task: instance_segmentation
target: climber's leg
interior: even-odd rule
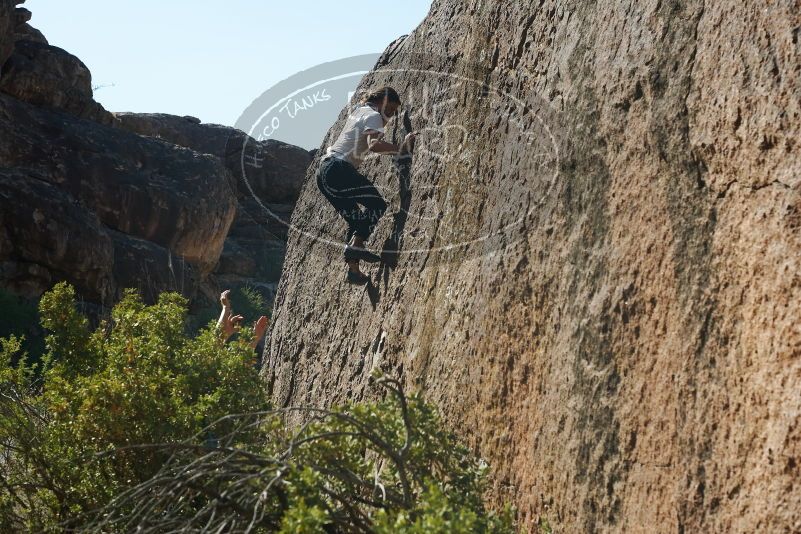
[[[362,211],[353,198],[347,178],[346,162],[333,158],[323,160],[317,174],[317,185],[322,194],[337,211],[340,216],[345,220],[348,226],[344,242],[349,242],[357,230]]]
[[[351,236],[345,244],[351,243],[357,238],[356,233],[361,225],[361,221],[363,217],[362,210],[356,202],[350,199],[336,198],[328,199],[337,210],[339,214],[346,222],[348,226],[348,230],[346,236]],[[351,272],[360,272],[359,265],[359,259],[365,259],[370,261],[370,258],[362,258],[357,255],[345,254],[346,263],[347,263]],[[359,238],[362,243],[363,247],[363,239]]]
[[[360,222],[354,234],[362,239],[362,243],[369,238],[379,221],[386,211],[387,207],[386,201],[382,197],[376,188],[371,184],[362,187],[360,195],[353,199],[365,208],[364,216],[360,220]]]
[[[386,203],[372,183],[349,163],[335,158],[323,160],[317,175],[317,185],[323,195],[335,208],[348,225],[344,255],[349,268],[348,281],[354,283],[366,283],[369,279],[359,270],[359,260],[374,262],[380,261],[380,257],[364,249],[364,241],[370,234],[386,209]]]
[[[348,239],[344,254],[347,259],[356,259],[374,263],[380,261],[380,257],[365,249],[365,242],[371,235],[387,208],[386,203],[377,189],[370,180],[348,164],[342,171],[347,174],[343,181],[349,186],[346,190],[348,197],[359,205],[364,207],[356,212],[350,214],[349,221],[349,225]]]

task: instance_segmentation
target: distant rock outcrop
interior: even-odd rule
[[[23,25],[26,21],[18,22],[18,15],[15,9],[15,5],[20,2],[12,0],[0,0],[0,68],[3,65],[13,52],[16,39],[15,30]]]
[[[79,59],[60,48],[49,45],[42,33],[30,25],[31,12],[24,8],[14,8],[15,4],[21,3],[25,0],[0,0],[0,91],[28,103],[64,111],[76,116],[105,124],[113,123],[113,116],[94,100],[89,70]]]
[[[152,113],[115,113],[119,126],[123,129],[192,149],[197,152],[216,156],[222,160],[232,179],[236,182],[238,209],[213,276],[213,281],[217,287],[240,287],[246,285],[258,289],[269,302],[273,299],[283,260],[290,214],[299,195],[303,176],[313,156],[305,149],[275,140],[257,141],[240,130],[216,124],[205,124],[196,118]]]
[[[206,124],[195,118],[153,113],[114,113],[121,128],[147,136],[154,137],[206,154],[212,154],[223,160],[231,173],[240,183],[240,198],[256,195],[263,203],[293,204],[298,198],[303,181],[298,178],[304,176],[312,157],[305,149],[275,140],[257,141],[243,132],[234,128],[215,124]],[[247,183],[242,182],[243,176],[247,177]],[[256,165],[246,165],[253,161]]]
[[[113,245],[108,230],[93,213],[57,185],[31,177],[25,169],[16,169],[3,166],[0,171],[0,273],[3,288],[28,298],[37,298],[59,280],[69,280],[86,299],[101,303],[111,303],[115,292],[115,285],[111,273],[114,257]]]
[[[53,270],[52,276],[41,276],[41,285],[33,286],[26,282],[34,294],[39,294],[61,278],[65,271],[70,273],[69,279],[87,290],[94,286],[93,294],[106,303],[117,297],[116,284],[94,284],[100,267],[105,273],[103,278],[111,280],[115,262],[106,260],[103,266],[87,262],[88,270],[67,263],[55,250],[74,247],[76,256],[98,257],[96,249],[111,248],[110,229],[147,242],[164,250],[159,255],[170,253],[193,264],[201,276],[210,273],[219,259],[227,233],[236,213],[236,195],[229,176],[219,159],[154,139],[150,139],[26,103],[0,93],[0,161],[3,168],[13,170],[12,179],[3,184],[9,192],[8,206],[26,197],[19,192],[11,193],[23,175],[27,182],[42,182],[52,187],[27,185],[25,191],[30,194],[22,205],[25,215],[4,221],[15,231],[26,232],[25,239],[11,239],[0,255],[7,269],[14,263],[33,265],[40,271]],[[74,239],[65,226],[49,220],[56,204],[65,204],[76,208],[63,207],[66,213],[81,211],[95,223],[87,226]],[[147,289],[157,292],[171,286],[155,285]],[[165,278],[165,273],[155,274],[150,267],[147,271],[155,278]],[[159,263],[161,271],[169,270],[167,261]],[[24,272],[20,266],[14,266],[14,273]],[[86,238],[92,228],[96,238]],[[25,252],[40,249],[43,255]],[[102,259],[111,260],[104,252]],[[4,210],[4,218],[12,212]]]
[[[111,114],[93,99],[90,70],[76,57],[48,43],[43,34],[28,24],[32,14],[13,1],[0,0],[0,183],[0,288],[34,299],[60,279],[76,285],[82,298],[102,307],[111,305],[126,287],[135,287],[150,301],[164,290],[178,290],[191,299],[194,308],[215,304],[218,291],[232,286],[251,285],[271,301],[285,251],[286,225],[311,156],[306,150],[281,143],[259,143],[234,128],[203,124],[198,119],[158,114]],[[242,150],[259,151],[259,165],[242,173]]]
[[[798,532],[801,527],[801,49],[801,11],[793,0],[723,2],[646,0],[609,2],[435,0],[427,18],[406,38],[393,42],[358,89],[390,85],[398,90],[420,136],[410,169],[395,168],[386,157],[368,159],[362,169],[383,191],[391,206],[370,243],[385,259],[369,269],[374,285],[366,289],[346,285],[340,247],[344,226],[316,188],[316,158],[292,217],[293,226],[265,359],[265,377],[277,405],[331,404],[372,395],[368,376],[374,367],[395,375],[441,407],[448,422],[493,466],[496,499],[510,498],[519,506],[524,527],[533,531],[539,513],[559,532]],[[401,140],[400,120],[387,125],[388,137]],[[340,133],[346,109],[324,143]]]
[[[20,34],[21,39],[16,42],[13,54],[5,63],[0,81],[0,91],[28,103],[60,110],[67,112],[78,117],[89,119],[104,124],[112,124],[113,116],[94,100],[89,70],[78,58],[57,47],[28,38],[32,33]]]
[[[31,41],[43,44],[49,44],[47,40],[42,33],[42,32],[27,23],[25,23],[15,29],[14,38],[16,42],[23,41]]]

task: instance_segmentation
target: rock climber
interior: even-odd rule
[[[358,167],[369,152],[392,155],[399,158],[409,157],[413,149],[416,133],[408,132],[400,146],[384,141],[385,126],[389,119],[395,115],[401,103],[398,93],[392,87],[382,87],[368,93],[349,115],[341,132],[336,140],[326,151],[317,174],[317,184],[321,192],[348,224],[343,255],[348,266],[347,281],[353,284],[366,284],[370,278],[359,269],[359,261],[374,263],[380,261],[380,257],[366,249],[365,244],[387,208],[387,204],[372,182],[358,171]]]

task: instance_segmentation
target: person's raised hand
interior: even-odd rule
[[[240,315],[228,315],[223,321],[221,326],[223,334],[226,339],[238,331],[244,318]]]
[[[269,321],[266,316],[260,316],[254,324],[253,333],[254,331],[254,337],[259,340],[263,337],[266,332],[268,325]]]
[[[221,293],[220,298],[220,303],[224,309],[226,309],[230,310],[231,306],[229,297],[230,293],[230,290],[225,290]]]
[[[269,320],[266,316],[260,316],[254,324],[253,331],[253,336],[251,344],[251,347],[255,349],[260,340],[264,337],[268,326]]]

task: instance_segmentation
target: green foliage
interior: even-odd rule
[[[42,324],[49,331],[40,383],[33,382],[34,370],[22,360],[15,366],[10,365],[21,349],[16,337],[4,341],[0,373],[3,397],[0,401],[0,441],[9,455],[0,467],[0,475],[7,482],[0,498],[0,530],[48,530],[56,524],[79,521],[82,515],[105,505],[121,489],[149,479],[167,457],[156,448],[126,448],[136,444],[173,443],[192,437],[210,422],[229,413],[266,409],[263,389],[251,366],[252,352],[244,343],[223,345],[212,328],[205,329],[192,339],[183,334],[186,303],[180,295],[165,292],[154,306],[147,306],[130,290],[112,312],[112,322],[90,332],[86,319],[75,310],[73,288],[61,283],[41,298],[40,309]]]
[[[363,403],[330,410],[310,408],[286,409],[223,418],[228,430],[222,431],[211,425],[219,441],[211,448],[167,446],[172,458],[153,479],[121,494],[106,510],[101,521],[93,526],[99,531],[113,530],[123,525],[135,525],[143,532],[157,532],[166,525],[176,531],[246,531],[273,532],[486,533],[512,532],[512,510],[507,508],[500,515],[486,510],[481,499],[486,487],[486,466],[475,459],[453,434],[443,431],[443,424],[432,407],[415,396],[407,398],[397,381],[379,376],[376,381],[391,393],[381,402]],[[136,502],[145,510],[159,509],[159,516],[125,512]],[[285,424],[299,416],[307,422],[299,427]]]
[[[254,288],[248,285],[245,285],[231,292],[230,298],[233,310],[244,317],[244,324],[252,324],[258,317],[265,314],[266,310],[266,305],[263,296]]]
[[[136,294],[128,291],[113,311],[111,321],[90,332],[85,319],[75,311],[73,288],[61,283],[41,299],[42,323],[48,330],[46,359],[38,373],[27,362],[19,338],[11,337],[0,343],[0,483],[0,532],[85,530],[101,532],[226,531],[302,533],[331,532],[423,533],[512,532],[512,509],[499,515],[485,509],[481,497],[486,489],[486,468],[444,427],[435,410],[416,396],[406,397],[398,380],[378,376],[375,381],[389,393],[384,400],[332,409],[294,408],[271,410],[251,365],[252,352],[243,341],[223,344],[211,325],[194,336],[185,335],[186,301],[178,294],[164,293],[155,305],[145,306]]]

